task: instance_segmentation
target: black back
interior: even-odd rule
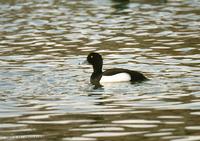
[[[126,73],[130,74],[131,78],[132,83],[133,82],[137,82],[136,81],[138,82],[143,81],[148,79],[141,73],[137,71],[128,70],[128,69],[115,68],[113,69],[105,70],[107,71],[103,72],[104,77],[105,76],[109,76],[114,75],[120,73]]]

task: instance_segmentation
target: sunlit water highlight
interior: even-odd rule
[[[128,141],[139,140],[158,140],[189,141],[200,140],[200,70],[200,0],[185,1],[173,0],[144,0],[138,1],[133,0],[121,2],[116,0],[60,1],[55,0],[35,1],[2,0],[0,4],[0,100],[0,140],[45,140],[82,141],[124,140]],[[141,71],[151,80],[140,84],[118,83],[109,85],[95,90],[89,82],[89,78],[92,72],[91,66],[81,64],[86,58],[87,54],[92,51],[96,51],[102,54],[104,59],[104,69],[116,67],[126,68]]]

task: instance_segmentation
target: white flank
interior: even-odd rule
[[[117,82],[121,82],[130,81],[131,80],[131,76],[127,73],[120,73],[110,76],[102,76],[102,77],[100,81],[100,83],[106,83]]]

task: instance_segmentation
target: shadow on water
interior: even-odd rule
[[[137,0],[139,1],[135,0],[111,0],[113,4],[112,3],[112,8],[116,9],[118,12],[119,12],[125,9],[129,8],[129,4],[134,3],[141,3],[146,4],[144,3],[151,4],[160,4],[167,3],[167,0]]]
[[[130,2],[130,0],[111,0],[113,4],[112,3],[112,8],[117,9],[115,10],[120,11],[126,9],[127,9]]]
[[[146,4],[144,3],[149,4],[163,4],[168,2],[168,0],[131,0],[129,1],[133,2],[141,3]]]

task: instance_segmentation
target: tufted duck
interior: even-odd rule
[[[135,82],[140,82],[146,80],[148,80],[143,74],[139,72],[126,69],[118,68],[110,69],[103,72],[102,73],[103,60],[101,55],[97,53],[90,53],[87,57],[87,62],[93,66],[93,72],[91,76],[90,81],[93,85],[103,85],[103,83],[110,82],[122,82],[129,81],[134,83]]]

